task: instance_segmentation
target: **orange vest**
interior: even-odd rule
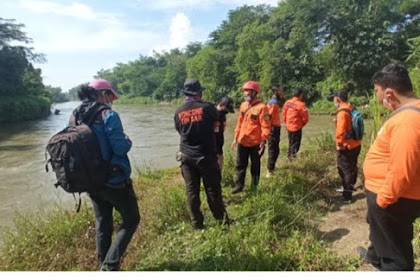
[[[286,127],[288,131],[299,131],[302,127],[306,125],[309,119],[308,112],[306,106],[304,102],[300,101],[298,97],[294,97],[290,99],[284,104],[282,113],[284,122],[286,123]]]
[[[345,137],[348,132],[352,130],[351,118],[350,114],[346,111],[341,111],[340,110],[345,108],[348,109],[352,110],[354,108],[348,103],[341,103],[337,111],[339,111],[337,114],[336,117],[337,121],[336,122],[336,142],[337,146],[346,146],[349,150],[359,146],[361,145],[361,140],[356,140],[352,138],[348,139]]]
[[[237,142],[246,147],[249,147],[259,145],[263,140],[267,140],[271,132],[271,127],[270,116],[267,109],[266,105],[259,100],[260,99],[255,98],[250,102],[243,102],[240,107],[238,117],[237,123],[235,131],[235,138]]]
[[[377,204],[383,208],[398,201],[399,197],[420,200],[420,113],[416,111],[408,109],[398,113],[387,120],[379,131],[377,137],[367,153],[364,163],[363,170],[365,178],[365,187],[369,190],[377,194]],[[418,100],[404,106],[415,106],[420,108],[420,100]]]
[[[273,126],[280,127],[281,125],[280,112],[280,108],[278,104],[267,104],[268,111],[271,117],[271,125]]]

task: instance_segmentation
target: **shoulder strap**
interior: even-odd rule
[[[103,111],[107,109],[110,109],[110,107],[105,105],[103,105],[98,108],[97,108],[95,113],[90,116],[85,122],[83,119],[83,123],[84,123],[90,127],[94,122],[99,114]]]
[[[396,110],[389,116],[388,120],[399,113],[406,110],[413,110],[419,112],[420,112],[420,108],[415,106],[405,106],[407,107],[403,107],[399,108]]]
[[[337,114],[342,111],[345,111],[351,114],[351,112],[352,110],[348,108],[343,108],[339,109],[336,113]]]
[[[248,111],[253,107],[261,103],[262,103],[262,101],[258,101],[260,102],[257,102],[252,105],[244,111],[242,113],[244,117]]]

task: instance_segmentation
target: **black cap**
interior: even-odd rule
[[[329,99],[334,99],[332,98],[337,97],[344,101],[347,101],[348,99],[348,92],[346,90],[342,89],[343,90],[337,90],[332,93],[329,97]]]
[[[201,86],[201,85],[198,79],[194,78],[190,78],[192,79],[187,79],[184,84],[184,88],[183,93],[187,95],[197,95],[201,93],[205,88]]]
[[[224,105],[228,111],[228,112],[233,113],[234,113],[234,103],[233,99],[228,96],[223,96],[219,104],[222,105]]]

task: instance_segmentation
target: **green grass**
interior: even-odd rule
[[[235,220],[235,224],[230,227],[220,225],[212,218],[203,190],[201,195],[203,212],[207,229],[203,231],[193,230],[189,223],[189,218],[186,205],[185,187],[178,168],[162,170],[139,170],[134,185],[139,198],[141,217],[141,224],[128,248],[122,266],[124,270],[159,271],[163,270],[178,271],[192,270],[197,271],[282,271],[355,270],[360,263],[355,259],[340,257],[328,251],[328,244],[320,240],[316,221],[328,212],[329,206],[323,193],[336,187],[339,182],[335,164],[335,155],[332,135],[323,134],[305,143],[303,151],[293,163],[282,162],[280,167],[270,179],[262,178],[257,191],[251,191],[248,170],[246,187],[243,193],[236,195],[230,193],[234,178],[234,155],[228,152],[225,157],[225,166],[223,172],[223,193],[229,216]],[[21,214],[16,216],[15,227],[4,232],[4,244],[0,252],[0,270],[48,271],[75,270],[97,270],[95,249],[94,216],[89,202],[83,204],[81,212],[76,214],[73,210],[57,209],[47,213],[35,213],[28,216]],[[116,217],[116,223],[120,221],[120,217]]]

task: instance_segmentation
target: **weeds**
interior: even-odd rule
[[[229,216],[235,220],[235,224],[229,227],[221,225],[213,218],[206,202],[204,191],[201,192],[202,208],[207,229],[203,231],[196,231],[190,225],[187,209],[184,183],[178,168],[154,171],[138,167],[140,176],[133,180],[138,195],[141,215],[141,224],[128,248],[122,267],[127,270],[158,271],[166,270],[175,271],[193,270],[198,271],[232,271],[337,270],[355,270],[354,260],[336,256],[329,252],[325,243],[318,238],[315,219],[324,214],[327,207],[322,207],[323,199],[320,193],[338,183],[335,168],[335,152],[328,149],[334,142],[331,136],[324,134],[310,143],[294,162],[281,164],[281,168],[275,172],[272,178],[262,178],[256,192],[250,189],[250,179],[248,174],[244,192],[237,195],[229,194],[234,182],[235,165],[233,152],[226,153],[223,174],[223,192]],[[60,208],[46,215],[18,216],[15,231],[9,230],[4,235],[4,244],[0,256],[0,270],[96,270],[94,218],[90,205],[85,203],[80,214]]]

